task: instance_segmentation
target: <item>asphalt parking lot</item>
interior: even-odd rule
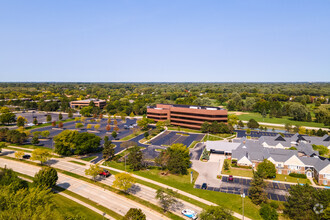
[[[188,133],[173,131],[165,131],[165,132],[156,138],[149,142],[153,145],[171,145],[175,143],[181,143],[189,147],[193,141],[201,141],[204,136],[204,134],[196,134]]]
[[[20,113],[16,113],[16,117],[21,116],[26,118],[28,122],[29,123],[33,123],[34,118],[37,118],[38,122],[39,123],[43,123],[47,122],[46,118],[48,114],[52,116],[52,121],[58,121],[59,119],[58,120],[59,113],[50,112],[50,113],[43,112],[39,112],[35,111],[36,112],[28,111],[30,112]],[[63,120],[69,119],[68,118],[68,113],[62,113]],[[74,117],[77,117],[77,115],[74,115]]]
[[[248,196],[248,188],[249,190],[251,180],[250,179],[240,178],[234,177],[233,181],[229,181],[227,176],[223,176],[221,182],[219,179],[219,187],[208,187],[207,190],[208,190],[233,194],[237,194],[238,195],[244,193]],[[266,190],[268,198],[272,200],[282,201],[286,201],[287,199],[288,191],[290,187],[290,184],[286,184],[275,182],[270,182],[268,185]],[[201,189],[201,185],[196,183],[195,188]]]
[[[63,129],[53,128],[51,126],[43,127],[31,130],[31,132],[49,130],[50,132],[49,140],[40,140],[40,143],[47,147],[52,148],[53,144],[52,138],[60,133],[64,130],[72,130],[76,129],[74,125],[78,122],[72,121],[71,122],[67,122],[63,124]],[[112,119],[111,128],[109,132],[105,130],[105,128],[107,124],[107,119],[103,118],[105,119],[101,119],[100,126],[100,127],[97,132],[92,128],[93,129],[88,129],[86,128],[88,124],[92,124],[93,126],[99,123],[94,122],[90,122],[90,120],[86,120],[84,127],[77,132],[88,132],[93,133],[102,138],[103,139],[106,135],[108,136],[110,140],[115,140],[114,139],[111,135],[114,129],[114,123]],[[120,139],[129,135],[133,133],[132,129],[126,129],[125,130],[124,125],[128,125],[134,124],[136,123],[136,119],[127,119],[125,124],[121,119],[117,119],[118,123],[119,130],[118,134],[117,139]]]

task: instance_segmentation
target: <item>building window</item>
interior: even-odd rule
[[[278,171],[278,174],[282,174],[282,170],[280,168]]]
[[[288,165],[289,169],[294,170],[300,170],[300,166],[290,165],[289,166]]]
[[[323,180],[323,185],[327,185],[327,180]]]
[[[324,174],[324,178],[326,179],[330,179],[330,174]]]
[[[286,172],[289,174],[292,172],[289,170]]]

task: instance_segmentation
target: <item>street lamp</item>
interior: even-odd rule
[[[243,193],[241,194],[242,200],[242,220],[244,220],[244,203],[245,193]]]

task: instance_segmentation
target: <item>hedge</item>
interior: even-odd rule
[[[306,179],[307,177],[305,174],[291,173],[288,175],[292,177]]]

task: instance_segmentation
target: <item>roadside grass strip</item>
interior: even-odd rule
[[[97,158],[97,156],[93,156],[89,157],[81,158],[81,160],[89,162],[90,161],[95,160],[93,159]]]
[[[73,163],[84,166],[87,164],[77,161],[71,160],[67,162],[69,162]]]
[[[156,181],[174,188],[191,194],[208,201],[224,207],[238,213],[242,213],[242,203],[240,195],[231,194],[220,192],[198,189],[194,188],[192,183],[190,185],[190,178],[188,175],[186,179],[180,179],[177,175],[172,175],[176,179],[171,179],[167,177],[161,176],[155,174],[155,170],[149,169],[151,170],[131,171],[129,170],[130,173],[155,181]],[[253,204],[248,197],[245,201],[245,215],[252,219],[261,219],[259,212],[259,207]],[[178,193],[180,199],[200,207],[205,208],[209,206],[204,203]],[[112,161],[108,161],[103,165],[124,171],[124,167],[123,163],[119,163]],[[140,179],[136,178],[137,183],[156,189],[163,188],[163,187],[154,184]],[[194,172],[194,180],[198,179],[197,178],[197,172]],[[115,171],[111,170],[111,173],[115,174]],[[158,169],[156,173],[160,172]]]
[[[153,210],[172,219],[177,220],[183,220],[184,218],[173,213],[169,211],[168,211],[164,213],[163,209],[160,207],[156,205],[131,194],[128,194],[120,190],[100,182],[95,182],[92,180],[86,177],[81,176],[77,174],[57,168],[53,168],[58,172],[86,182],[90,183],[108,190],[122,196],[127,198]],[[1,156],[6,159],[27,163],[32,165],[41,166],[48,166],[46,165],[42,165],[38,163],[30,161],[22,160],[6,156]],[[115,171],[111,173],[115,174]]]

